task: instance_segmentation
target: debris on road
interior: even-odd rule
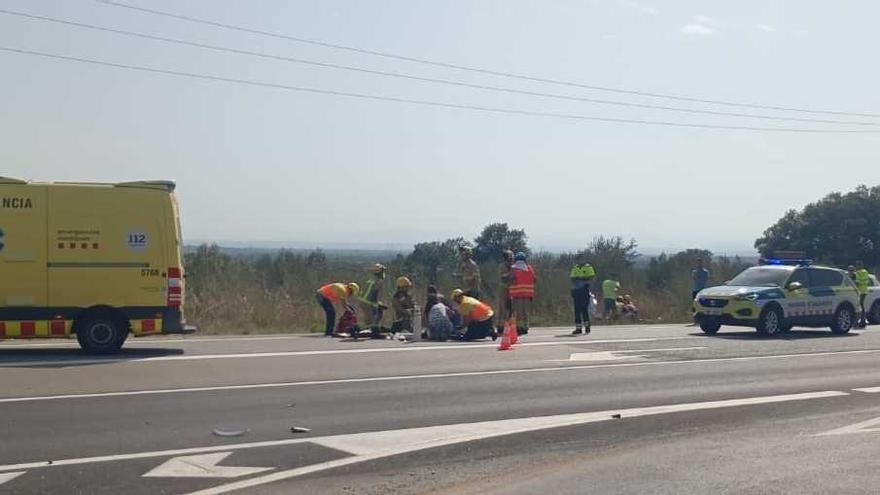
[[[299,427],[295,426],[290,428],[291,433],[308,433],[312,430],[311,429],[304,427]]]
[[[621,414],[613,414],[612,417],[614,419],[621,419]]]
[[[229,428],[216,428],[211,431],[215,436],[222,437],[237,437],[245,435],[249,430],[245,429]]]

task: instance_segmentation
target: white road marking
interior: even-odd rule
[[[855,391],[866,393],[880,393],[880,387],[869,387],[867,388],[860,388],[852,389]]]
[[[349,464],[448,445],[526,432],[613,420],[612,415],[628,418],[702,410],[833,397],[849,394],[836,391],[820,392],[761,397],[616,410],[459,424],[334,436],[312,439],[313,443],[354,454],[354,457],[279,472],[194,492],[189,495],[216,495],[288,479]]]
[[[869,433],[880,432],[880,427],[874,427],[880,424],[880,417],[873,419],[847,426],[832,430],[817,434],[814,436],[823,436],[838,435],[862,433]]]
[[[495,348],[499,345],[495,343],[459,343],[452,345],[408,345],[401,347],[379,347],[356,349],[334,349],[299,351],[261,352],[250,352],[218,354],[161,356],[137,358],[114,357],[104,358],[87,358],[59,359],[35,361],[24,360],[20,361],[0,361],[0,368],[12,366],[26,367],[31,366],[62,365],[87,365],[108,363],[142,363],[226,359],[245,359],[336,355],[387,353],[450,350],[466,350]],[[656,337],[625,339],[576,340],[545,342],[528,342],[517,345],[523,347],[568,346],[575,345],[641,342],[654,342],[659,341],[692,339],[701,337],[685,336],[687,337]]]
[[[21,472],[16,472],[0,473],[0,486],[26,473],[23,471],[19,471]]]
[[[232,451],[186,456],[175,457],[167,461],[143,475],[141,477],[166,478],[233,478],[255,474],[275,469],[271,467],[250,467],[218,466],[217,464],[233,453]]]
[[[134,344],[147,345],[158,343],[187,343],[196,344],[204,342],[219,342],[288,340],[308,338],[322,339],[319,334],[307,334],[255,335],[251,336],[237,335],[210,337],[169,338],[165,337],[146,336],[127,341],[126,346]],[[13,339],[0,339],[0,345],[7,344],[9,348],[17,348],[21,349],[54,347],[59,348],[79,348],[74,338],[60,338],[44,343],[35,343]],[[681,325],[672,324],[664,326],[640,325],[615,325],[612,331],[645,330],[669,330],[686,328]],[[534,335],[541,336],[554,335],[561,331],[565,332],[569,331],[571,327],[540,327],[531,330]]]
[[[581,362],[588,361],[593,362],[622,360],[640,358],[646,358],[647,356],[638,354],[634,355],[630,355],[630,353],[670,352],[674,351],[695,350],[704,349],[707,347],[680,347],[678,348],[666,348],[650,349],[630,350],[596,351],[569,354],[569,360],[551,360],[552,362],[567,361],[572,361]]]
[[[375,453],[384,455],[404,438],[417,438],[418,442],[406,440],[409,449],[419,445],[419,449],[459,442],[548,428],[608,420],[618,414],[625,418],[710,409],[845,396],[850,394],[840,391],[820,391],[816,392],[677,404],[548,416],[404,429],[317,437],[276,440],[167,450],[32,462],[9,465],[0,465],[0,472],[144,459],[232,451],[265,447],[274,447],[306,443],[316,443],[327,446],[336,445],[354,454]]]
[[[346,384],[356,383],[384,382],[423,379],[436,379],[475,376],[485,376],[550,372],[561,372],[594,369],[699,364],[818,357],[836,355],[880,353],[880,349],[839,351],[794,354],[675,360],[671,361],[655,361],[543,367],[494,370],[455,372],[412,375],[402,375],[356,378],[317,380],[293,382],[278,382],[254,384],[212,386],[124,391],[41,396],[0,398],[0,404],[6,403],[116,397],[239,390]]]

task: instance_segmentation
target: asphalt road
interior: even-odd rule
[[[254,336],[130,339],[121,355],[105,358],[85,357],[72,342],[0,342],[0,493],[170,493],[441,493],[876,493],[880,478],[876,443],[880,429],[880,326],[838,337],[824,330],[802,330],[772,339],[758,337],[753,331],[729,329],[709,338],[693,326],[602,326],[586,337],[569,337],[566,329],[535,329],[510,351],[500,352],[492,341],[472,343],[345,341],[313,336]]]

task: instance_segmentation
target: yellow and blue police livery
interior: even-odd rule
[[[774,335],[790,330],[793,326],[816,327],[829,327],[834,334],[848,333],[855,324],[859,306],[858,290],[844,271],[829,267],[812,265],[808,260],[771,260],[762,260],[762,265],[747,269],[723,285],[702,290],[695,297],[695,320],[706,334],[715,334],[723,325],[753,327],[762,335]]]

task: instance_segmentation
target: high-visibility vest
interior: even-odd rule
[[[595,271],[593,267],[588,263],[585,264],[573,266],[570,272],[570,279],[587,279],[595,277]]]
[[[332,284],[327,284],[321,287],[318,291],[321,295],[331,302],[334,303],[346,298],[348,294],[346,284],[340,283],[330,283]]]
[[[488,320],[494,316],[494,312],[489,305],[469,296],[463,296],[461,301],[459,304],[462,315],[472,321],[480,322]]]
[[[526,269],[524,270],[514,266],[512,273],[513,280],[508,289],[510,297],[514,299],[530,299],[534,298],[535,292],[535,282],[536,278],[534,270],[530,265],[526,265]]]
[[[870,285],[870,274],[866,269],[862,268],[855,272],[855,283],[859,290],[860,294],[868,294],[868,288]]]
[[[365,283],[364,288],[360,293],[359,298],[360,301],[375,308],[379,306],[379,299],[381,288],[381,280],[375,277],[372,277]]]

